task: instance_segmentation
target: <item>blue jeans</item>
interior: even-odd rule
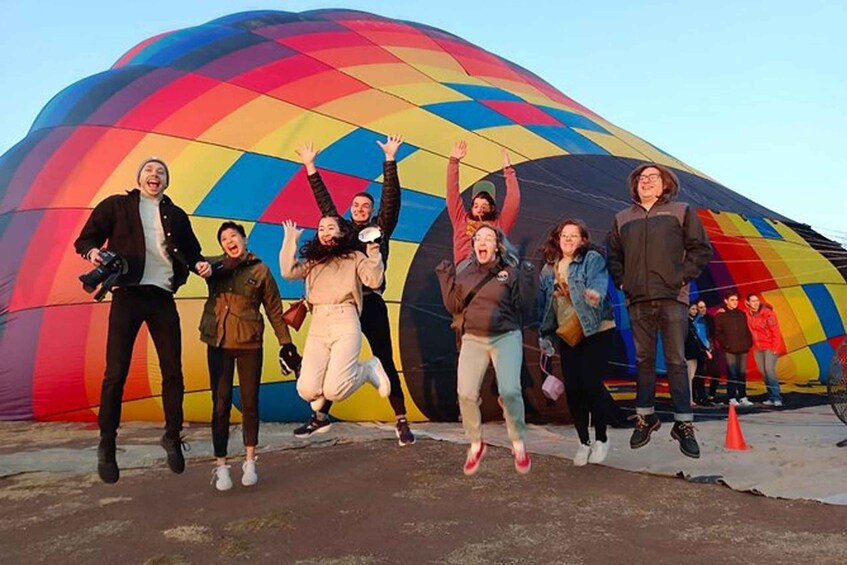
[[[693,421],[693,414],[690,404],[690,386],[687,374],[687,366],[684,353],[684,345],[688,329],[688,319],[687,306],[674,300],[653,300],[631,304],[628,309],[636,352],[637,378],[636,413],[642,415],[654,414],[656,374],[655,368],[656,362],[657,336],[661,333],[669,386],[675,421]]]
[[[781,401],[780,386],[777,376],[776,367],[778,355],[772,351],[768,350],[753,350],[755,361],[758,369],[764,377],[767,389],[768,397],[771,401]]]
[[[746,387],[746,375],[747,353],[732,353],[726,352],[727,372],[727,395],[728,399],[739,399],[747,396]]]

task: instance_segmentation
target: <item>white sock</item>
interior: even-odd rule
[[[471,449],[473,453],[477,453],[481,450],[482,442],[480,441],[478,442],[472,442],[471,445]]]
[[[517,440],[519,441],[513,442],[513,450],[516,455],[522,456],[525,452],[525,445],[523,441],[521,440]]]

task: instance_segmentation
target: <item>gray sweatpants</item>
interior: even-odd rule
[[[504,407],[504,413],[509,437],[513,442],[524,439],[525,433],[525,411],[520,384],[523,344],[522,334],[520,330],[514,330],[506,333],[492,336],[479,336],[466,333],[463,337],[458,362],[457,389],[463,426],[467,437],[472,442],[481,442],[481,418],[479,393],[489,362],[493,363],[499,391]]]

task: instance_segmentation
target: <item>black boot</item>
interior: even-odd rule
[[[183,441],[179,435],[171,435],[167,433],[161,437],[161,445],[165,450],[167,454],[167,460],[168,466],[173,473],[181,474],[185,468],[185,461],[183,453]]]
[[[108,484],[115,484],[119,479],[119,468],[116,461],[116,441],[114,437],[109,437],[101,436],[97,451],[98,457],[98,474],[102,481]]]
[[[655,414],[641,415],[636,414],[633,418],[635,419],[635,428],[630,439],[630,445],[633,450],[639,448],[649,443],[651,434],[660,428],[661,422]]]
[[[700,454],[700,449],[695,437],[693,422],[682,422],[676,421],[671,431],[671,437],[679,442],[680,450],[684,455],[693,458],[699,458]]]

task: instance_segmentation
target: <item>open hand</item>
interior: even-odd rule
[[[455,159],[460,160],[466,156],[467,152],[467,144],[463,139],[454,143],[451,153],[450,152],[450,157]]]
[[[386,161],[394,161],[397,151],[403,142],[403,137],[399,135],[389,134],[385,143],[378,140],[376,142],[384,152]]]
[[[314,165],[315,158],[320,151],[320,149],[316,149],[312,143],[303,143],[299,148],[295,149],[296,154],[298,155],[302,163],[307,166]]]
[[[297,228],[297,224],[292,220],[284,220],[282,224],[286,236],[291,236],[297,241],[303,232],[303,230]]]

